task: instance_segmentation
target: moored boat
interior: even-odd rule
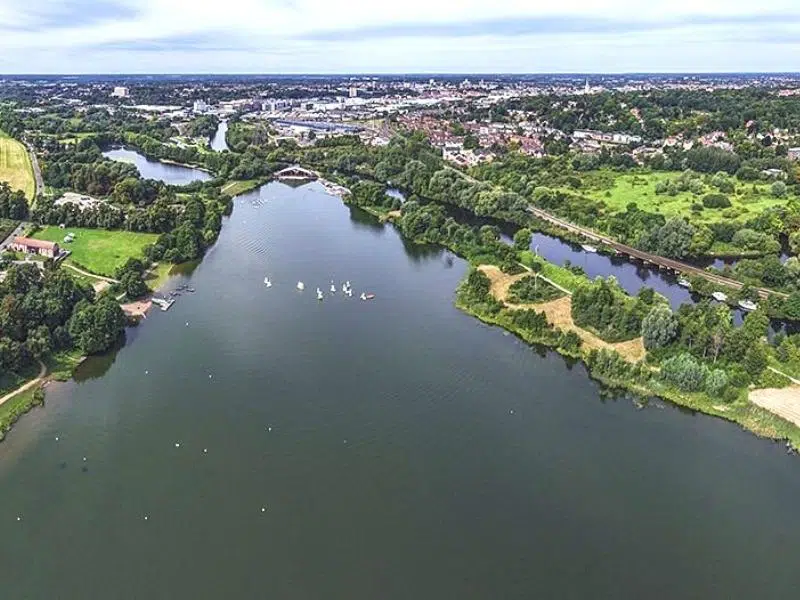
[[[741,300],[737,303],[739,307],[746,311],[754,311],[759,307],[756,303],[749,300]]]
[[[589,253],[596,253],[598,252],[597,248],[591,245],[587,244],[581,244],[582,249],[586,252]]]
[[[718,291],[713,293],[712,294],[712,298],[717,301],[720,302],[726,302],[728,298],[726,294],[722,292]]]
[[[678,279],[678,285],[687,289],[692,289],[692,287],[691,282],[687,279],[682,277]]]
[[[298,281],[297,285],[297,289],[300,291],[303,291],[305,287],[303,282],[302,281]]]

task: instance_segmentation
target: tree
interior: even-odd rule
[[[87,354],[93,354],[105,351],[113,345],[123,332],[126,322],[125,316],[119,305],[111,297],[103,297],[94,304],[83,301],[77,305],[69,322],[69,332],[78,347]]]
[[[699,362],[690,354],[684,353],[677,356],[671,357],[662,363],[661,374],[663,378],[683,391],[692,392],[699,391],[703,389],[708,371],[707,367]]]
[[[785,183],[781,181],[775,181],[771,186],[770,190],[772,195],[777,198],[782,198],[786,196],[787,192],[787,187]]]
[[[648,251],[661,255],[673,258],[683,258],[692,244],[695,229],[681,217],[673,217],[663,225],[656,227],[641,237],[639,241],[639,246]]]
[[[529,250],[532,240],[532,235],[530,230],[526,228],[522,228],[517,231],[514,235],[513,239],[514,245],[515,250],[520,251]]]
[[[754,344],[750,346],[745,355],[743,365],[753,381],[756,381],[766,368],[768,363],[766,353],[762,345],[760,344]]]
[[[729,379],[725,371],[720,369],[716,369],[711,371],[706,379],[705,386],[706,392],[713,397],[719,397],[727,387]]]
[[[678,320],[669,307],[665,305],[661,305],[654,306],[642,321],[642,334],[645,348],[650,350],[662,348],[668,345],[677,337],[678,329]]]

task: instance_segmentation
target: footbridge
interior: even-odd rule
[[[319,174],[315,172],[297,165],[291,165],[275,173],[274,177],[279,180],[315,180],[320,178]]]

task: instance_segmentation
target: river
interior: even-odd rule
[[[453,308],[453,292],[468,268],[436,248],[407,245],[393,229],[323,193],[317,183],[295,189],[275,183],[238,198],[216,245],[196,269],[169,284],[191,283],[197,293],[181,296],[169,313],[153,312],[115,355],[86,363],[77,381],[50,387],[46,407],[23,417],[0,448],[0,527],[3,597],[29,599],[247,598],[385,600],[414,598],[509,599],[552,598],[791,598],[800,585],[796,559],[800,552],[800,463],[778,444],[761,440],[728,423],[655,402],[640,410],[628,399],[605,397],[583,369],[552,353],[541,353]],[[333,280],[353,282],[354,298],[337,293],[318,303],[312,290]],[[356,299],[362,289],[377,294],[373,302]]]
[[[222,151],[229,150],[226,140],[226,135],[228,128],[227,121],[222,120],[219,124],[216,132],[211,140],[211,149],[217,151]]]
[[[171,185],[184,185],[198,181],[204,181],[212,178],[211,174],[203,170],[182,165],[167,163],[149,159],[135,151],[123,148],[118,148],[103,152],[103,156],[115,160],[134,164],[143,178],[159,180]]]

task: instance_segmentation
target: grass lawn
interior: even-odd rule
[[[0,181],[7,181],[13,190],[23,190],[28,200],[33,200],[35,193],[35,182],[30,158],[24,145],[20,142],[10,137],[0,130]]]
[[[243,180],[231,181],[227,183],[221,188],[221,192],[229,196],[234,197],[236,196],[254,189],[263,183],[263,180],[259,179],[255,179],[253,180]]]
[[[154,242],[158,236],[154,234],[123,231],[95,229],[69,228],[63,230],[54,226],[46,227],[35,233],[32,237],[56,242],[73,253],[67,260],[76,266],[96,274],[113,277],[115,269],[124,264],[129,257],[141,258],[143,247]],[[63,243],[63,238],[68,233],[75,233],[75,240],[71,243]]]
[[[624,212],[629,203],[636,203],[642,211],[662,213],[667,218],[680,215],[688,218],[695,223],[707,223],[727,220],[734,221],[743,221],[757,216],[765,209],[774,206],[785,206],[788,200],[773,197],[770,193],[770,183],[740,182],[731,176],[735,186],[735,193],[725,194],[731,202],[731,207],[724,209],[706,208],[699,212],[693,212],[692,204],[702,204],[702,197],[707,194],[718,193],[717,189],[706,183],[703,192],[697,195],[687,191],[681,192],[674,196],[655,194],[656,183],[661,181],[674,180],[679,176],[680,172],[658,172],[618,173],[608,170],[600,170],[582,174],[583,188],[569,191],[580,193],[605,203],[609,212]],[[704,175],[697,176],[706,179]]]

